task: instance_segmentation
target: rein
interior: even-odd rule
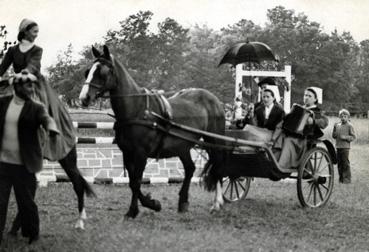
[[[134,97],[147,96],[164,95],[169,95],[177,93],[177,91],[160,92],[154,91],[150,91],[144,88],[143,89],[148,91],[145,91],[145,93],[138,93],[123,95],[106,95],[98,96],[102,98],[120,97]],[[105,91],[105,93],[107,92],[109,91]]]
[[[136,125],[144,126],[149,128],[163,132],[167,135],[173,136],[180,139],[196,144],[203,147],[216,148],[216,149],[233,151],[236,148],[242,145],[242,144],[238,142],[235,138],[233,142],[229,142],[229,145],[218,144],[206,142],[202,140],[197,140],[193,138],[185,136],[185,135],[180,133],[174,132],[170,129],[174,128],[178,129],[184,132],[195,134],[202,137],[207,132],[201,132],[201,130],[198,130],[178,124],[172,121],[167,119],[156,113],[151,111],[147,111],[147,114],[149,114],[163,122],[165,126],[155,121],[144,119],[134,119],[123,122],[116,121],[114,125],[114,131],[119,129]]]

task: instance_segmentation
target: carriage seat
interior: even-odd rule
[[[273,131],[271,131],[265,128],[262,128],[255,126],[247,124],[242,130],[228,130],[226,131],[226,135],[231,137],[252,141],[263,142],[267,143],[271,141],[273,133]]]
[[[251,125],[246,125],[244,129],[242,130],[226,130],[225,135],[231,137],[238,139],[246,140],[250,141],[261,142],[267,143],[271,141],[273,132],[267,129]],[[251,151],[255,152],[255,147],[247,146],[242,146],[243,151]]]

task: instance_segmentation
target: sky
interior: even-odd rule
[[[0,25],[6,25],[8,33],[7,40],[16,40],[20,21],[24,18],[34,19],[39,24],[40,32],[36,43],[44,49],[42,64],[42,69],[56,63],[57,55],[66,50],[68,45],[72,44],[75,54],[75,60],[84,46],[89,46],[97,42],[103,41],[103,37],[108,30],[115,30],[119,28],[119,21],[123,21],[130,15],[135,14],[140,10],[144,11],[149,10],[154,13],[152,23],[156,24],[168,17],[175,19],[178,23],[187,28],[197,24],[202,25],[204,24],[213,29],[219,29],[235,23],[242,19],[252,20],[256,24],[264,26],[267,20],[266,14],[268,9],[281,5],[288,9],[293,9],[297,13],[305,13],[311,21],[315,21],[321,24],[325,32],[329,33],[335,29],[339,32],[349,31],[357,42],[369,39],[369,27],[368,22],[369,0],[150,0],[10,0],[0,0]]]

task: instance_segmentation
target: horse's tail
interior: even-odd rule
[[[225,145],[224,140],[211,137],[203,137],[206,142],[214,144],[214,147],[210,147],[206,149],[209,157],[208,161],[205,165],[201,175],[203,179],[205,190],[212,191],[216,189],[216,184],[223,178],[225,171],[224,163],[226,155],[226,151],[221,147]],[[218,99],[214,96],[213,102],[211,108],[208,108],[209,114],[209,119],[207,131],[224,136],[225,134],[225,114],[223,108],[220,103]]]
[[[224,151],[222,151],[208,150],[209,159],[207,163],[205,165],[201,174],[203,181],[205,189],[209,191],[213,191],[217,188],[216,187],[217,182],[221,180],[223,176],[224,170],[224,161],[223,159],[224,155]]]

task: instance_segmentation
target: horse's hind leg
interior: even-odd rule
[[[187,152],[180,156],[180,159],[184,167],[185,175],[183,183],[181,189],[179,193],[178,212],[187,212],[189,207],[188,196],[189,189],[192,177],[195,170],[195,166],[191,158],[190,151]]]
[[[84,220],[87,218],[84,206],[84,195],[85,191],[88,196],[95,196],[95,194],[87,182],[83,177],[77,167],[77,157],[76,146],[74,146],[71,151],[67,155],[67,156],[58,161],[70,179],[73,185],[74,190],[78,198],[78,202],[79,218],[75,226],[74,227],[84,229]]]
[[[220,180],[219,180],[216,185],[216,189],[215,193],[214,200],[213,204],[210,210],[211,214],[213,212],[219,211],[223,205],[224,204],[223,193],[223,186]]]

